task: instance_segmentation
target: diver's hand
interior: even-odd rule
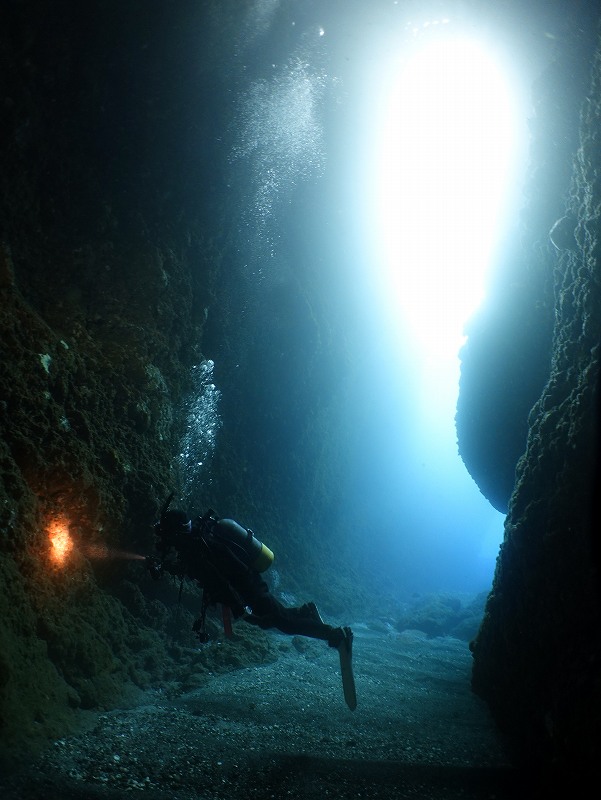
[[[150,574],[153,580],[159,580],[163,573],[164,569],[162,561],[158,556],[151,555],[146,557],[144,561],[144,565],[147,570]]]

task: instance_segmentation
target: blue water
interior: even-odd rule
[[[363,567],[383,584],[404,594],[437,590],[476,592],[489,589],[505,520],[481,494],[458,456],[454,419],[459,371],[457,351],[439,363],[429,364],[409,334],[403,335],[403,319],[395,329],[372,288],[379,278],[371,247],[373,240],[364,172],[373,126],[373,96],[392,51],[415,45],[415,36],[430,36],[427,22],[444,17],[445,28],[495,40],[494,22],[452,13],[453,4],[440,4],[435,15],[407,4],[378,3],[310,3],[255,0],[236,18],[224,14],[221,72],[231,80],[227,101],[231,120],[229,129],[221,133],[229,200],[236,213],[231,221],[235,245],[232,307],[239,312],[240,336],[245,342],[238,367],[244,371],[248,342],[282,337],[275,362],[261,365],[249,377],[260,385],[251,389],[266,407],[264,418],[255,420],[257,440],[278,442],[283,453],[298,446],[297,436],[316,403],[329,420],[322,455],[335,486],[328,508],[328,526],[350,531],[364,549]],[[510,18],[499,23],[497,47],[504,48],[518,102],[524,104],[533,68],[546,58],[544,35],[528,50],[516,31],[513,43],[507,36]],[[201,452],[187,461],[197,480],[207,474],[220,420],[220,362],[216,349],[214,383],[202,385],[196,419],[201,428],[208,413]],[[304,359],[316,359],[316,367],[295,369]],[[307,467],[308,475],[324,466],[316,463]],[[527,102],[519,125],[526,127]],[[517,189],[514,212],[519,213]]]

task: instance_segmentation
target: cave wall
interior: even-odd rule
[[[579,129],[579,144],[574,161],[567,211],[575,223],[575,245],[563,250],[554,270],[554,323],[549,377],[531,412],[525,451],[519,460],[505,528],[505,534],[482,626],[473,646],[474,657],[473,684],[475,691],[486,699],[500,727],[508,734],[518,761],[528,767],[538,767],[551,788],[569,778],[573,789],[596,772],[601,736],[601,636],[599,568],[599,369],[601,314],[601,184],[599,179],[601,115],[601,53],[598,48],[592,61],[592,79],[576,125]]]
[[[139,562],[124,556],[151,551],[151,523],[168,490],[181,482],[174,458],[182,431],[181,402],[191,388],[191,367],[201,361],[203,329],[225,249],[215,240],[215,222],[192,201],[200,192],[209,205],[218,181],[206,128],[220,119],[191,118],[189,98],[180,95],[182,61],[190,57],[191,38],[210,29],[213,10],[209,3],[194,29],[185,23],[194,4],[182,3],[177,20],[161,2],[77,4],[64,0],[51,4],[28,0],[4,3],[0,12],[0,57],[2,121],[0,128],[0,569],[0,758],[5,762],[81,722],[81,710],[110,707],[157,681],[187,681],[209,669],[189,648],[193,604],[178,611],[176,586],[152,587]],[[209,45],[196,57],[193,89],[201,106],[219,89],[213,78]],[[49,535],[56,523],[67,525],[74,548],[65,566],[56,564]],[[198,153],[196,136],[205,143]]]
[[[595,43],[593,26],[585,27],[581,11],[567,22],[561,39],[557,41],[552,59],[532,84],[529,126],[528,163],[520,212],[500,248],[493,267],[487,300],[466,326],[467,340],[460,353],[461,372],[456,421],[459,454],[482,493],[497,510],[506,514],[514,485],[516,464],[526,448],[530,412],[549,376],[554,320],[554,269],[561,251],[575,247],[573,235],[575,220],[569,215],[568,204],[573,160],[578,144],[578,113],[590,83],[590,62]],[[559,233],[559,225],[551,240],[550,231],[562,219],[563,238]]]

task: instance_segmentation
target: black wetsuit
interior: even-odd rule
[[[285,606],[272,595],[261,574],[246,564],[236,551],[235,545],[227,543],[210,533],[201,532],[195,521],[191,533],[179,540],[177,546],[179,557],[177,568],[172,571],[196,580],[203,589],[208,604],[220,603],[230,608],[235,619],[243,617],[245,621],[265,629],[274,628],[291,635],[300,635],[327,641],[333,648],[338,645],[342,630],[326,624],[321,620],[314,604],[307,604],[298,608]]]

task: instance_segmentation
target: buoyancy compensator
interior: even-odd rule
[[[271,549],[257,538],[251,529],[246,529],[232,519],[221,518],[210,508],[199,522],[201,535],[207,533],[231,547],[239,558],[252,569],[258,572],[264,572],[272,565],[274,558],[274,554]]]

